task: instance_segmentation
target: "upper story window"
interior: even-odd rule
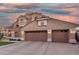
[[[27,22],[28,21],[24,18],[20,18],[19,21],[19,26],[24,26]]]
[[[19,26],[20,25],[16,25],[17,29]]]
[[[42,21],[38,21],[38,26],[46,26],[47,24],[47,20],[40,20]]]

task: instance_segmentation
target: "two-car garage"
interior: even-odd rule
[[[28,41],[39,41],[46,42],[48,38],[48,34],[49,35],[47,31],[48,30],[43,30],[41,31],[25,31],[25,40]],[[63,42],[67,43],[68,41],[68,35],[69,31],[67,30],[52,30],[52,32],[51,36],[52,42]]]
[[[79,24],[75,24],[71,22],[67,22],[59,19],[54,18],[44,14],[36,12],[35,13],[31,12],[33,13],[28,13],[24,15],[25,16],[20,19],[20,17],[18,21],[20,21],[22,18],[22,20],[19,24],[17,23],[19,25],[20,25],[18,29],[17,30],[19,29],[21,33],[20,36],[21,38],[22,36],[22,40],[29,41],[40,41],[44,42],[48,41],[53,42],[63,42],[68,43],[66,42],[71,43],[77,43],[75,37],[76,27],[79,27]],[[24,22],[25,21],[27,22]]]

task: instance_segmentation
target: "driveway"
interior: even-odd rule
[[[62,43],[58,43],[44,42],[33,42],[29,41],[27,42],[17,42],[13,44],[10,44],[5,46],[1,46],[0,49],[0,55],[79,55],[79,44],[74,44]]]

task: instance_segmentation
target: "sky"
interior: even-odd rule
[[[0,25],[4,25],[7,26],[12,24],[12,23],[16,21],[16,18],[20,15],[31,12],[37,12],[42,13],[51,17],[57,19],[64,21],[71,22],[72,23],[79,24],[79,11],[78,13],[79,9],[79,4],[77,3],[0,3]]]

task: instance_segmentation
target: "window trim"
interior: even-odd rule
[[[26,18],[20,18],[18,22],[19,27],[20,26],[25,26],[23,25],[27,23],[27,22]]]
[[[47,20],[46,20],[41,20],[37,21],[38,26],[42,26],[47,26],[47,24],[48,24]],[[39,21],[40,22],[42,21],[44,22],[44,25],[43,25],[40,23],[40,25],[39,25]],[[45,25],[45,22],[43,21],[46,21],[47,23]]]

